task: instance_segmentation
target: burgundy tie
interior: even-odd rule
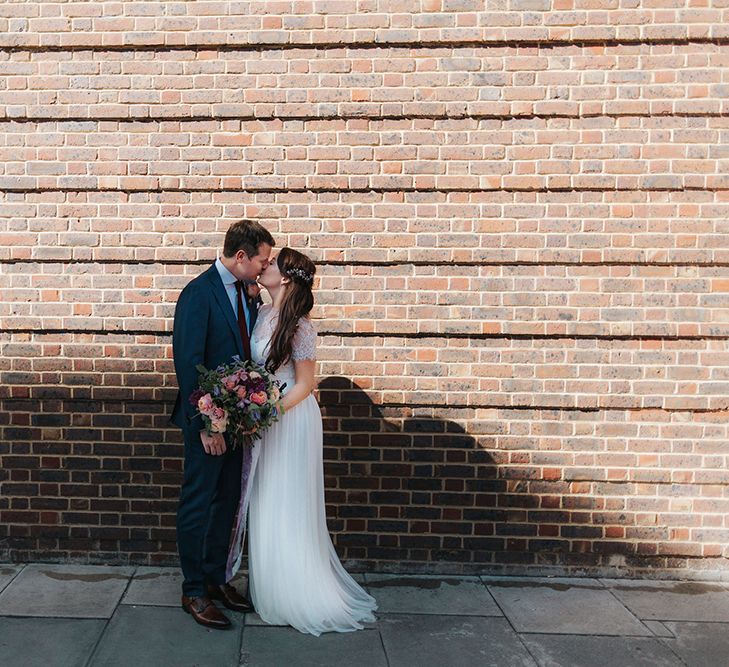
[[[251,354],[250,341],[247,327],[242,295],[243,286],[241,281],[236,281],[235,284],[237,295],[237,316],[238,324],[243,345],[244,354],[246,359],[251,359]]]

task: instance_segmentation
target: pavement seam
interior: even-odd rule
[[[675,643],[678,639],[675,637],[671,639],[670,638],[656,637],[656,639],[670,651],[672,655],[674,655],[681,664],[687,667],[691,667],[684,660],[681,655],[678,654],[671,645],[671,642]]]
[[[644,639],[660,639],[660,637],[653,635],[618,634],[591,633],[567,632],[542,632],[531,631],[519,633],[526,635],[555,636],[571,636],[580,637],[603,638]]]
[[[379,618],[375,617],[377,618],[377,625],[376,629],[379,637],[387,667],[390,667],[390,662],[386,647],[385,646],[381,631],[380,626]]]
[[[645,620],[658,621],[664,623],[693,623],[718,624],[729,625],[729,621],[725,620],[700,620],[692,619],[660,618],[654,619],[647,619]]]
[[[493,600],[494,602],[501,612],[503,617],[511,628],[526,652],[530,656],[534,663],[535,667],[540,667],[541,663],[532,652],[519,632],[515,628],[505,611],[500,605],[497,599],[491,592],[487,584],[484,580],[483,576],[479,576],[479,580]],[[492,617],[496,619],[500,617]]]
[[[386,612],[379,611],[379,601],[378,603],[378,609],[374,613],[377,632],[379,637],[387,667],[391,667],[388,653],[384,643],[384,639],[382,636],[380,625],[380,615],[386,615]],[[362,572],[362,581],[358,582],[369,595],[373,595],[369,586],[368,575],[366,572]]]
[[[691,667],[663,640],[676,641],[676,638],[666,638],[655,636],[616,635],[590,635],[570,633],[554,633],[534,632],[522,633],[526,636],[550,636],[586,638],[627,638],[658,642],[666,647],[672,655],[676,657],[680,663],[686,667]]]
[[[91,667],[93,659],[97,653],[102,640],[109,626],[111,621],[121,605],[121,602],[124,598],[140,566],[134,566],[134,569],[130,575],[124,589],[117,602],[111,615],[107,618],[104,626],[95,643],[93,648],[84,664],[84,667]]]
[[[446,617],[451,616],[459,616],[481,618],[503,618],[505,614],[486,614],[472,613],[448,612],[402,611],[378,611],[377,613],[385,615],[392,614],[404,614],[418,616],[442,616]]]
[[[13,582],[24,570],[27,567],[28,563],[23,563],[18,571],[16,572],[2,589],[0,589],[0,595],[6,591]],[[13,565],[12,563],[9,565]]]
[[[637,615],[632,612],[629,608],[615,593],[612,586],[608,586],[602,579],[599,579],[600,582],[610,593],[629,613],[637,619],[639,623],[651,633],[651,637],[667,647],[666,648],[675,656],[682,665],[688,665],[679,654],[668,644],[664,641],[666,638],[657,636],[650,627],[645,624]],[[658,619],[649,619],[652,620],[660,620]]]
[[[651,633],[648,635],[639,635],[621,634],[609,635],[603,634],[597,635],[573,633],[541,632],[527,632],[521,633],[517,631],[504,611],[500,606],[497,599],[492,595],[496,603],[499,607],[512,628],[530,655],[535,661],[537,665],[541,664],[531,652],[525,643],[522,635],[530,635],[565,636],[569,635],[587,637],[597,636],[602,637],[622,637],[652,639],[660,641],[662,638],[658,637],[643,623],[642,619],[639,618],[616,596],[611,588],[598,578],[588,577],[595,580],[603,590],[607,590],[628,613],[636,619],[640,625]],[[676,656],[683,665],[687,664],[675,652],[668,647],[672,654]],[[483,585],[488,589],[488,584],[481,578]]]
[[[656,637],[662,644],[666,646],[671,653],[677,657],[681,664],[690,667],[689,663],[686,662],[681,655],[676,652],[673,645],[679,640],[675,633],[673,637]],[[714,624],[723,623],[727,626],[727,622],[723,621],[677,621],[673,620],[667,622],[680,623],[701,623]],[[672,633],[674,632],[669,629]]]
[[[682,656],[675,651],[674,644],[679,640],[675,633],[673,637],[663,637],[657,636],[656,639],[660,641],[681,663],[683,665],[690,667],[688,663],[684,660]],[[657,620],[665,625],[665,622],[682,623],[695,623],[720,624],[729,625],[726,621],[690,621],[670,620],[650,619],[653,620]],[[673,635],[673,630],[669,630]]]
[[[626,611],[638,621],[640,625],[646,629],[650,634],[650,636],[655,637],[655,633],[643,622],[643,619],[640,619],[616,594],[611,586],[607,586],[604,582],[600,581],[603,586],[618,603],[625,608]]]
[[[239,636],[237,658],[237,664],[239,667],[244,664],[243,661],[242,648],[243,650],[243,639],[246,627],[247,627],[247,619],[250,612],[243,613],[242,619],[241,628]]]
[[[52,619],[75,620],[101,620],[99,621],[107,620],[107,616],[70,616],[56,615],[50,616],[46,615],[12,614],[0,614],[0,618],[34,619]]]
[[[670,633],[670,637],[666,635],[660,635],[656,634],[656,637],[659,637],[675,639],[676,637],[671,630],[667,627],[663,621],[656,619],[644,619],[643,623],[647,624],[648,622],[652,623],[656,623],[662,626],[665,630],[665,631]],[[650,629],[651,626],[646,626]]]

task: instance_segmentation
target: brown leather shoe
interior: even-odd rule
[[[182,607],[187,613],[191,614],[195,621],[203,626],[220,629],[225,629],[231,627],[231,622],[213,603],[208,597],[189,597],[182,595]]]
[[[220,600],[226,608],[236,611],[249,613],[255,611],[252,603],[245,597],[238,593],[232,585],[228,584],[218,586],[214,585],[208,585],[207,589],[209,597],[216,600]]]

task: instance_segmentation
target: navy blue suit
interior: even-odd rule
[[[195,416],[197,409],[187,399],[198,386],[198,363],[210,369],[229,362],[235,354],[245,359],[243,344],[236,317],[217,268],[214,263],[209,269],[194,279],[182,290],[175,309],[173,333],[173,357],[179,390],[170,420],[182,429],[184,441],[184,475],[177,515],[177,543],[184,580],[182,593],[190,597],[206,595],[206,584],[225,584],[225,569],[232,526],[239,501],[242,449],[232,450],[229,443],[226,453],[220,456],[205,454],[199,433],[204,427],[201,416]],[[249,331],[253,328],[257,315],[259,300],[248,300],[250,318]]]

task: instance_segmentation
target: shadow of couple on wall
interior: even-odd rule
[[[376,406],[364,390],[346,377],[335,376],[321,380],[318,390],[324,425],[324,464],[328,525],[339,556],[353,568],[427,572],[431,563],[441,572],[483,572],[489,570],[516,573],[536,566],[597,566],[600,555],[569,545],[574,537],[598,539],[602,534],[599,526],[570,525],[570,500],[561,498],[568,493],[569,483],[562,480],[539,480],[531,466],[509,465],[509,451],[498,451],[499,463],[494,459],[496,434],[506,433],[505,427],[497,427],[493,435],[471,435],[457,422],[434,417],[432,408]],[[531,491],[535,483],[544,487],[540,494]],[[468,411],[459,410],[459,417],[469,419]]]

